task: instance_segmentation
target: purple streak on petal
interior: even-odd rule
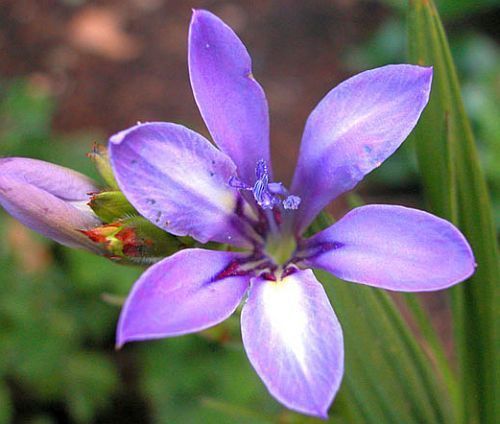
[[[288,408],[304,413],[326,418],[328,409],[340,385],[343,373],[343,338],[341,328],[322,286],[318,283],[311,270],[293,272],[282,280],[274,282],[259,278],[253,278],[248,300],[242,311],[242,334],[244,346],[250,361],[272,395]]]
[[[212,13],[202,10],[194,10],[189,33],[189,68],[191,83],[196,101],[206,124],[213,138],[219,147],[232,158],[238,169],[239,176],[247,185],[253,185],[255,178],[254,172],[257,161],[263,159],[270,164],[268,107],[264,92],[252,74],[251,59],[245,47],[231,28]]]
[[[346,280],[391,290],[412,292],[440,290],[465,280],[474,273],[475,263],[472,251],[464,236],[449,222],[425,212],[400,206],[380,205],[371,205],[354,209],[338,222],[307,240],[303,254],[310,255],[304,265],[325,269],[338,277]]]
[[[99,220],[87,205],[89,198],[88,193],[97,192],[98,188],[89,178],[72,170],[49,163],[37,160],[24,158],[1,158],[0,163],[0,205],[11,215],[25,225],[37,232],[62,244],[72,247],[82,247],[99,254],[100,249],[78,230],[86,230],[101,224]]]
[[[149,123],[141,124],[119,133],[110,139],[110,157],[117,181],[126,196],[142,215],[161,228],[179,236],[189,235],[201,242],[214,241],[241,246],[250,246],[244,230],[249,230],[248,226],[236,213],[239,193],[228,185],[231,176],[235,174],[235,166],[230,159],[198,134],[179,125],[168,123]]]
[[[291,192],[302,198],[302,206],[295,215],[295,227],[297,233],[303,231],[320,211],[332,200],[341,194],[353,188],[364,176],[378,166],[398,148],[414,127],[429,98],[433,69],[410,65],[389,65],[359,74],[345,81],[329,92],[313,111],[307,121],[302,141],[296,172],[294,176]]]
[[[121,347],[125,342],[162,338],[196,332],[220,323],[232,314],[242,299],[248,287],[249,275],[241,275],[235,270],[227,272],[234,262],[242,260],[244,255],[236,253],[198,249],[188,249],[179,252],[151,266],[136,282],[122,310],[117,330],[117,346]]]

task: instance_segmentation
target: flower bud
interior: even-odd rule
[[[183,248],[190,247],[194,243],[187,240],[182,240],[164,231],[152,224],[141,216],[137,216],[107,224],[82,232],[93,242],[101,244],[106,251],[106,256],[114,260],[137,263],[151,263],[170,255]]]
[[[125,218],[130,218],[139,214],[120,191],[104,191],[93,195],[92,196],[88,205],[101,220],[106,223],[110,223]]]
[[[110,188],[114,189],[118,189],[118,185],[115,179],[109,160],[108,152],[106,147],[102,145],[95,143],[93,147],[91,152],[86,155],[92,159],[97,170],[102,177],[105,182]]]
[[[33,230],[66,246],[85,248],[99,254],[102,249],[82,234],[80,230],[87,230],[102,224],[99,219],[87,204],[91,194],[99,190],[93,181],[81,174],[69,169],[43,161],[25,158],[15,157],[11,158],[0,158],[0,205],[11,215],[25,225]]]

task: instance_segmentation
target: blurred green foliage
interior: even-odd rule
[[[455,348],[458,361],[459,390],[456,403],[460,409],[457,422],[470,423],[498,423],[497,386],[498,338],[496,332],[499,315],[498,310],[497,284],[500,279],[499,259],[490,197],[481,166],[474,136],[462,99],[458,77],[445,32],[432,0],[412,0],[409,7],[408,24],[409,56],[412,62],[434,66],[433,88],[429,103],[412,135],[416,147],[427,204],[433,212],[457,224],[471,244],[477,265],[476,271],[466,284],[460,284],[449,291],[452,306]]]
[[[475,13],[486,12],[492,9],[496,6],[498,6],[498,0],[478,0],[480,1],[472,0],[436,0],[435,3],[439,10],[443,18],[459,18],[471,13]],[[400,11],[406,11],[407,2],[399,0],[383,0],[381,1]]]
[[[112,343],[109,339],[113,333],[117,310],[104,303],[100,298],[101,293],[108,291],[125,294],[137,270],[116,267],[102,259],[83,252],[54,247],[48,242],[33,235],[37,247],[34,251],[22,252],[11,248],[12,244],[3,243],[0,249],[0,267],[2,274],[0,281],[0,352],[1,361],[0,376],[2,380],[0,396],[5,399],[0,405],[0,422],[8,422],[7,418],[13,411],[6,408],[15,403],[18,409],[26,402],[26,415],[16,417],[24,422],[37,418],[37,410],[52,409],[52,404],[63,403],[67,414],[77,422],[91,422],[97,410],[108,405],[114,393],[118,388],[118,370],[112,358]],[[2,214],[0,233],[2,240],[23,237],[20,226],[7,233],[7,226],[13,223]],[[30,404],[34,411],[30,415]]]

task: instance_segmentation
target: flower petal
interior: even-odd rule
[[[341,194],[353,188],[364,176],[378,166],[398,148],[414,127],[429,98],[433,69],[410,65],[390,65],[361,73],[345,81],[329,92],[313,111],[307,121],[303,137],[296,171],[290,192],[302,198],[301,206],[295,214],[295,224],[297,233],[303,231],[320,211],[332,200]]]
[[[125,342],[161,338],[201,331],[224,320],[232,314],[240,302],[248,287],[249,277],[245,275],[239,275],[227,271],[231,266],[244,258],[243,254],[199,249],[185,249],[153,265],[141,276],[132,289],[122,310],[117,330],[117,346],[121,347]]]
[[[5,158],[0,158],[0,175],[13,177],[27,184],[35,186],[63,200],[72,201],[88,201],[89,197],[89,193],[94,193],[100,191],[96,183],[86,176],[71,169],[40,160],[18,157],[9,157]]]
[[[86,230],[100,225],[100,221],[87,205],[89,198],[89,193],[98,191],[97,187],[89,178],[72,170],[49,163],[37,160],[24,158],[1,158],[0,163],[0,205],[12,216],[31,229],[62,244],[72,247],[82,247],[97,253],[101,252],[100,248],[92,242],[78,230]]]
[[[244,346],[250,361],[272,395],[288,408],[304,413],[326,418],[328,409],[340,385],[343,373],[343,338],[341,328],[322,286],[318,282],[311,270],[295,272],[277,283],[258,278],[252,280],[248,301],[242,310],[242,334]]]
[[[245,47],[232,29],[216,16],[206,10],[194,10],[189,33],[189,68],[191,83],[196,101],[206,124],[214,140],[221,149],[232,158],[237,167],[240,178],[250,186],[255,182],[255,167],[258,160],[263,159],[270,164],[268,107],[264,92],[252,74],[251,59]]]
[[[306,244],[307,258],[304,265],[325,269],[336,276],[346,280],[391,290],[412,292],[444,289],[468,278],[474,273],[475,261],[469,244],[460,231],[447,221],[425,212],[400,206],[382,205],[371,205],[354,209],[338,222],[307,240]]]
[[[188,235],[203,243],[211,240],[241,246],[248,246],[249,242],[245,231],[249,229],[240,216],[240,199],[238,191],[228,186],[228,181],[235,172],[235,167],[231,160],[200,135],[182,126],[170,123],[148,123],[138,125],[115,135],[110,140],[110,157],[117,181],[127,198],[141,214],[161,228],[175,235],[183,236]]]

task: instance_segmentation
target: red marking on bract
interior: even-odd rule
[[[138,251],[138,245],[139,247],[138,239],[135,232],[132,228],[125,228],[119,232],[114,237],[119,240],[123,243],[123,253],[128,256],[137,256],[139,252]]]
[[[123,227],[121,222],[116,223],[108,224],[86,231],[81,229],[81,232],[94,242],[104,244],[113,256],[119,256],[136,257],[141,256],[145,246],[150,247],[154,244],[152,240],[148,239],[144,240],[139,237],[133,227]]]
[[[118,262],[123,260],[123,258],[122,257],[110,254],[105,254],[104,256],[109,259],[113,261],[114,261]]]
[[[119,227],[119,224],[110,224],[98,227],[88,230],[79,230],[82,234],[86,235],[89,239],[97,243],[106,243],[109,236],[115,232],[116,232]]]

